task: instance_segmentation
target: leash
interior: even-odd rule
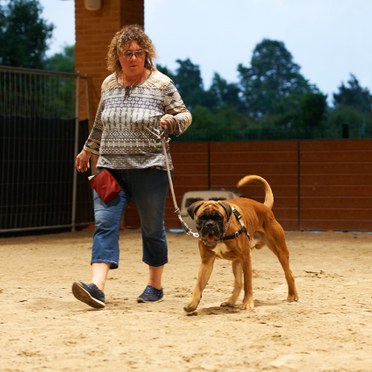
[[[172,196],[173,203],[175,210],[174,212],[177,216],[183,227],[186,234],[194,237],[195,238],[199,238],[199,234],[197,232],[193,232],[192,230],[183,219],[181,215],[181,212],[178,206],[173,185],[173,183],[170,169],[169,160],[167,152],[167,145],[171,139],[165,137],[165,131],[160,132],[160,130],[156,133],[154,128],[152,131],[149,127],[145,127],[150,133],[160,140],[162,146],[165,159],[166,167],[169,183],[170,189]]]
[[[183,219],[179,208],[177,202],[174,190],[172,178],[170,168],[168,155],[167,150],[167,145],[171,139],[165,136],[165,131],[156,130],[145,127],[152,135],[159,139],[161,143],[165,159],[166,167],[173,203],[175,210],[174,212],[177,216],[180,222],[183,227],[186,234],[194,237],[195,238],[199,238],[199,233],[193,231],[186,223]],[[240,230],[226,236],[221,236],[220,241],[222,242],[226,240],[234,239],[244,233],[250,240],[250,235],[247,230],[240,214],[234,207],[233,209],[233,213],[236,218],[241,226]]]
[[[156,129],[151,130],[149,127],[144,127],[154,136],[161,141],[162,147],[165,159],[166,167],[173,203],[175,210],[174,212],[177,216],[183,227],[186,234],[194,237],[195,238],[199,238],[199,233],[193,231],[186,223],[183,219],[179,208],[177,202],[174,189],[173,184],[170,168],[168,155],[167,150],[167,145],[170,141],[170,138],[165,136],[165,131],[155,130]],[[222,236],[220,239],[222,242],[226,240],[234,239],[243,233],[250,239],[250,235],[247,230],[240,214],[234,207],[233,209],[233,213],[236,218],[241,226],[240,230],[226,236]]]

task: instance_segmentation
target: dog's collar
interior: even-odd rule
[[[250,239],[250,235],[245,226],[240,213],[233,207],[232,210],[232,212],[238,221],[241,227],[240,230],[239,230],[234,233],[227,235],[223,235],[220,239],[220,241],[223,241],[237,238],[239,236],[244,233],[248,238],[249,239]]]

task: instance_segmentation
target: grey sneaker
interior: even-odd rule
[[[157,289],[150,285],[148,285],[145,289],[143,293],[137,298],[137,302],[140,303],[155,302],[159,302],[163,300],[163,289]]]
[[[82,282],[74,282],[72,286],[72,292],[75,297],[76,298],[94,308],[105,308],[105,298],[104,294],[96,285],[92,283],[90,284],[86,284]]]

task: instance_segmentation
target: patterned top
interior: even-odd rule
[[[141,85],[126,87],[118,83],[116,72],[111,74],[103,81],[101,89],[101,98],[93,126],[83,149],[98,155],[97,167],[102,167],[114,169],[128,169],[158,167],[166,169],[165,158],[161,141],[152,132],[159,133],[160,127],[160,118],[166,114],[172,114],[175,119],[176,128],[173,134],[180,135],[188,128],[192,120],[191,115],[183,102],[179,92],[170,78],[155,69]],[[173,169],[168,143],[167,152],[170,168]]]

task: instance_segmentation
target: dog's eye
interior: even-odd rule
[[[213,213],[215,214],[203,214],[199,216],[199,220],[202,221],[212,220],[217,221],[223,220],[223,216],[222,215],[218,213]]]

